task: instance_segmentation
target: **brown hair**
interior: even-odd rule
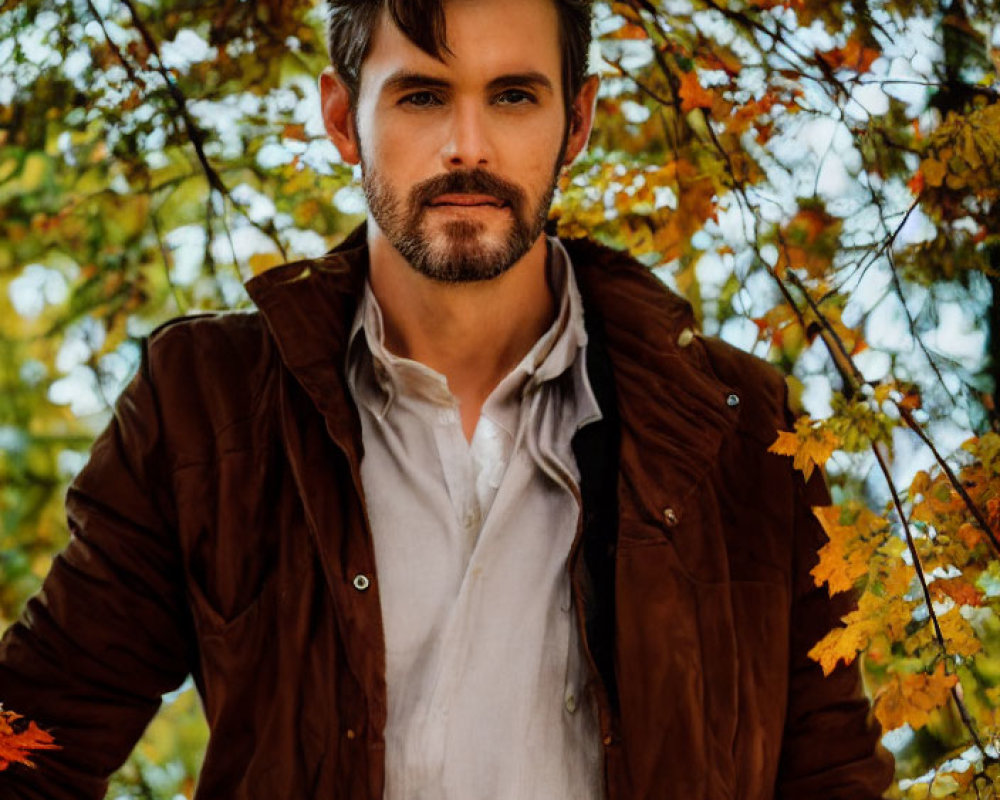
[[[441,59],[447,51],[444,0],[326,0],[328,16],[327,32],[328,48],[332,64],[348,88],[352,101],[356,101],[360,85],[360,70],[369,50],[374,30],[383,9],[388,12],[392,20],[408,39],[431,56]],[[553,0],[558,11],[562,60],[562,75],[566,109],[570,108],[586,77],[588,51],[591,39],[592,0]]]

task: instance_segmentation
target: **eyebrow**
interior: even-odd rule
[[[399,70],[388,77],[383,84],[383,92],[396,93],[420,89],[449,89],[452,84],[449,80],[425,74],[407,70]],[[492,79],[487,85],[488,90],[495,91],[513,87],[529,86],[552,93],[554,89],[551,80],[542,73],[537,71],[526,71],[528,72],[505,74]]]

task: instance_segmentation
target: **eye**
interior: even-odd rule
[[[399,104],[416,108],[427,108],[440,105],[441,101],[433,92],[427,91],[417,91],[400,98]]]
[[[533,104],[537,102],[536,97],[528,91],[517,89],[510,89],[503,92],[497,96],[496,102],[501,105],[515,106],[522,105]]]

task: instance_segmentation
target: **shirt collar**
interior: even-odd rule
[[[582,355],[587,341],[582,302],[568,253],[557,238],[549,237],[548,280],[558,305],[556,319],[513,370],[504,377],[484,403],[482,413],[514,437],[518,424],[521,397],[543,384],[557,378],[574,366],[580,374],[574,376],[576,386],[584,388],[587,399],[592,395]],[[384,418],[397,398],[403,393],[435,406],[455,407],[456,403],[444,376],[421,363],[392,354],[386,347],[383,315],[369,283],[366,279],[362,298],[354,317],[349,337],[347,368],[349,384],[356,399],[380,418]],[[589,418],[596,408],[586,403]]]

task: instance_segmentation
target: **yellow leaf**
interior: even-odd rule
[[[961,790],[962,786],[952,773],[943,773],[935,776],[930,787],[930,796],[934,798],[943,798],[953,796]]]
[[[281,255],[272,251],[271,253],[256,253],[249,257],[249,265],[255,276],[271,268],[279,265],[283,263]]]
[[[31,153],[26,157],[22,167],[20,179],[21,187],[24,192],[29,193],[35,192],[39,189],[45,178],[48,168],[49,161],[47,157],[40,153]]]
[[[960,656],[970,656],[974,655],[982,650],[982,646],[969,622],[962,617],[957,606],[940,616],[938,620],[942,634],[946,641],[949,652]]]
[[[860,630],[848,627],[840,627],[832,630],[811,649],[808,656],[820,664],[824,675],[831,674],[841,660],[846,665],[853,662],[859,652],[866,646],[869,639],[867,633]]]
[[[811,572],[817,585],[828,584],[831,594],[853,589],[858,579],[868,574],[870,558],[883,542],[889,527],[887,522],[867,509],[854,507],[827,506],[812,508],[829,540],[819,551],[819,561]],[[884,535],[876,537],[876,532]]]
[[[802,417],[796,423],[795,433],[779,432],[778,438],[768,450],[773,453],[793,456],[793,466],[803,472],[807,481],[816,465],[822,467],[836,449],[841,445],[836,435],[824,426],[815,424],[809,417]]]
[[[926,185],[934,187],[941,187],[947,173],[947,170],[944,164],[933,158],[929,158],[924,160],[921,164],[920,170],[924,177]]]
[[[861,597],[857,608],[842,619],[844,626],[833,629],[810,650],[809,657],[821,664],[824,674],[829,675],[836,667],[838,662],[852,663],[859,653],[867,647],[872,639],[884,636],[893,641],[902,637],[911,618],[910,605],[899,596],[887,595],[882,598],[867,592]]]
[[[779,431],[777,440],[769,447],[769,452],[781,455],[790,456],[794,456],[798,450],[799,446],[799,440],[795,433],[788,431]]]
[[[923,727],[929,720],[932,712],[948,703],[951,695],[951,690],[958,682],[957,676],[945,674],[944,662],[939,662],[934,672],[929,674],[923,672],[911,675],[901,675],[893,672],[891,679],[876,692],[874,700],[874,712],[885,730],[893,730],[907,723],[915,729]]]

